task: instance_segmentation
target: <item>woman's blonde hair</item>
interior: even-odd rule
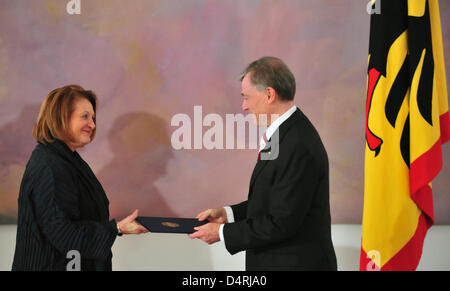
[[[52,90],[47,96],[43,102],[35,125],[33,129],[33,137],[39,142],[44,143],[51,143],[58,139],[65,141],[71,141],[73,140],[69,130],[69,122],[73,108],[73,103],[76,98],[85,98],[92,104],[94,112],[96,115],[97,99],[96,95],[93,91],[87,90],[78,85],[69,85]],[[95,138],[96,128],[94,128],[91,135],[91,141]],[[94,116],[94,124],[96,122]]]

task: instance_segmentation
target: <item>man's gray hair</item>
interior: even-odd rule
[[[245,76],[250,73],[250,81],[259,91],[263,91],[268,87],[272,88],[279,94],[281,101],[291,101],[294,99],[296,88],[295,78],[290,70],[284,62],[278,58],[265,56],[249,64],[240,76],[241,82]]]

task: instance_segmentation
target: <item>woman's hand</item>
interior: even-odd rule
[[[138,234],[150,232],[147,229],[137,222],[135,220],[138,215],[139,214],[137,208],[133,213],[122,220],[117,224],[119,229],[121,233],[126,234]]]

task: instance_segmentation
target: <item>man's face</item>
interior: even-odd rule
[[[247,73],[244,77],[241,84],[242,89],[241,90],[241,94],[243,97],[242,110],[254,114],[256,119],[256,124],[259,126],[265,126],[265,119],[261,117],[262,115],[266,116],[267,112],[267,100],[266,96],[265,91],[260,91],[251,83],[250,76],[251,73]]]

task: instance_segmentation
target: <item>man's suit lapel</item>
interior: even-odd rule
[[[257,163],[256,164],[251,177],[250,186],[252,186],[256,178],[265,165],[267,164],[269,160],[264,160],[258,159]],[[260,152],[269,152],[271,148],[270,147],[269,145]]]
[[[279,142],[277,143],[281,144],[282,141],[286,135],[286,134],[293,124],[294,124],[299,121],[300,118],[302,114],[300,110],[297,107],[297,110],[284,122],[279,127],[274,134],[274,135],[279,134]],[[267,159],[265,160],[258,159],[258,160],[253,171],[250,182],[250,187],[251,189],[254,183],[255,183],[256,179],[261,172],[263,168],[267,165],[270,160]],[[269,152],[272,150],[270,146],[270,141],[272,140],[269,140],[269,142],[266,146],[262,151],[263,152]]]

